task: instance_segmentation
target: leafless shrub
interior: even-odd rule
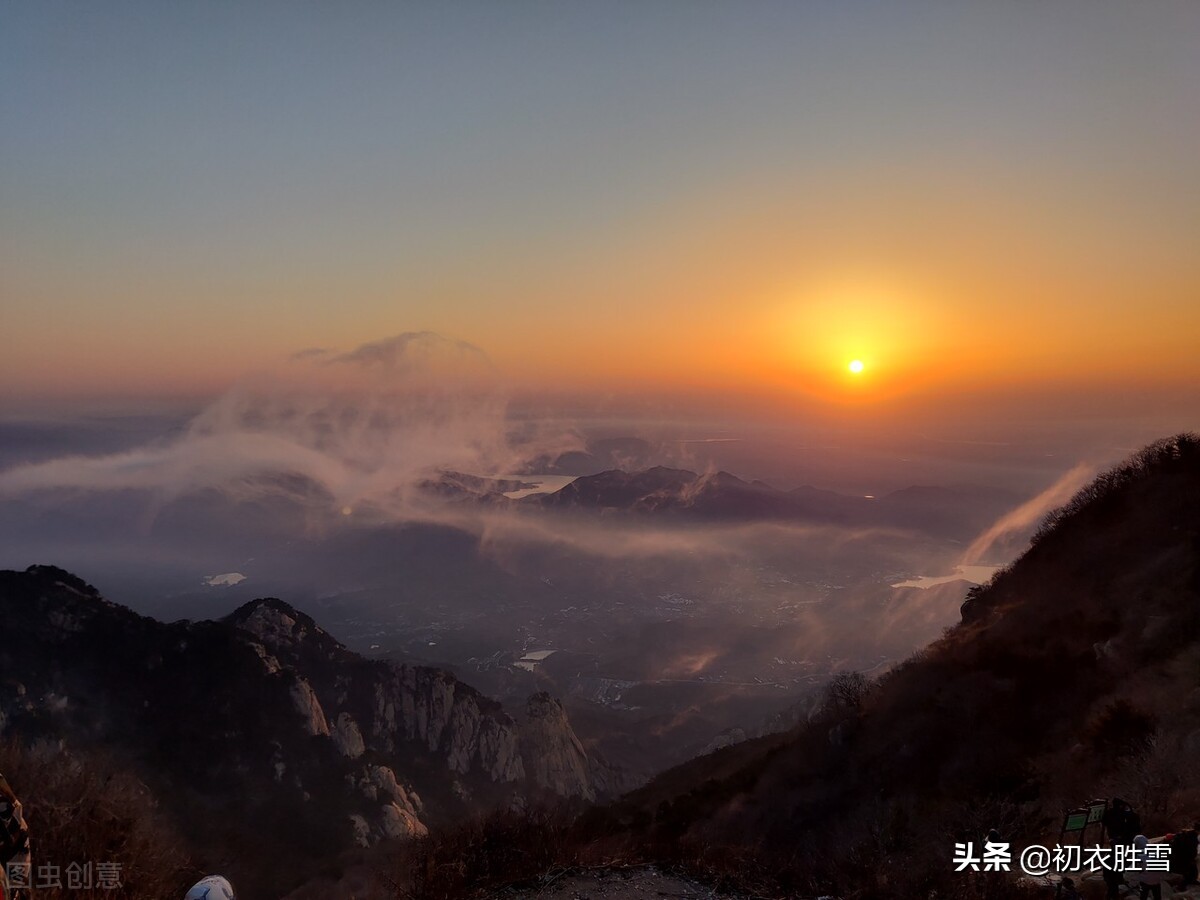
[[[830,705],[840,710],[853,711],[861,708],[872,687],[872,683],[866,676],[859,672],[844,672],[835,676],[827,687],[827,695]]]
[[[20,798],[30,830],[33,855],[33,880],[39,900],[103,898],[133,900],[160,900],[165,897],[182,896],[195,872],[190,872],[183,842],[160,811],[150,790],[124,768],[93,754],[77,754],[54,742],[39,742],[29,747],[10,740],[0,745],[0,766]],[[101,887],[99,864],[117,865],[119,889]],[[68,888],[68,865],[86,867],[77,874],[79,888]]]

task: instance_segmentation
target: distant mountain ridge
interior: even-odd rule
[[[667,514],[701,520],[753,520],[809,522],[840,525],[915,528],[938,534],[962,535],[981,530],[1023,499],[1007,490],[969,486],[957,487],[913,486],[875,498],[842,494],[805,485],[786,492],[761,481],[747,481],[725,471],[708,473],[658,466],[633,472],[617,469],[579,477],[555,493],[531,495],[518,502],[524,505],[556,510],[585,510],[614,513]]]
[[[980,841],[991,827],[1017,843],[1054,843],[1063,811],[1098,797],[1123,796],[1140,809],[1146,834],[1162,834],[1194,821],[1200,801],[1200,696],[1195,674],[1200,668],[1200,436],[1185,434],[1150,445],[1079,492],[1069,504],[1049,516],[1023,556],[985,585],[970,589],[960,624],[874,684],[851,676],[835,682],[826,700],[789,731],[730,746],[672,769],[591,818],[589,834],[627,833],[649,860],[685,859],[702,848],[705,859],[732,858],[771,895],[940,896],[963,888],[947,867],[954,841]]]

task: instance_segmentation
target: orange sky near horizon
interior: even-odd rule
[[[546,390],[682,391],[723,389],[746,393],[791,393],[831,402],[868,402],[942,391],[1080,387],[1118,382],[1149,388],[1200,382],[1200,306],[1089,303],[1087,297],[1040,305],[1036,294],[1023,303],[999,297],[968,303],[930,289],[884,282],[748,291],[749,296],[665,304],[646,297],[643,310],[604,311],[602,298],[584,301],[595,313],[535,314],[524,322],[478,314],[468,323],[452,313],[420,317],[419,327],[472,341],[490,355],[504,380],[516,387]],[[317,345],[346,350],[411,328],[404,315],[367,325],[335,320],[307,329],[300,323],[246,323],[255,316],[226,316],[216,326],[197,316],[169,312],[112,326],[109,312],[94,323],[43,330],[35,310],[23,324],[10,307],[5,319],[32,337],[7,351],[0,367],[4,394],[47,397],[202,395],[220,392],[242,376],[273,367],[297,350]],[[852,377],[845,368],[851,359],[862,359],[866,371]]]
[[[755,17],[682,5],[669,14],[632,4],[577,10],[536,24],[521,8],[378,13],[378,21],[343,22],[316,11],[203,10],[169,4],[110,16],[15,3],[0,30],[0,104],[25,127],[5,136],[0,243],[0,407],[54,400],[212,395],[306,347],[351,348],[407,331],[431,330],[479,345],[516,390],[790,396],[850,410],[980,392],[1181,388],[1200,383],[1200,186],[1193,152],[1200,142],[1199,6],[1069,2],[1050,10],[967,3],[954,10],[915,0],[866,13],[829,2],[801,10],[763,4]],[[393,53],[412,34],[409,56]]]
[[[77,311],[68,321],[47,329],[44,304],[7,308],[4,318],[30,337],[6,349],[0,370],[5,395],[48,398],[217,394],[244,375],[275,367],[299,349],[320,346],[344,350],[407,330],[430,330],[471,341],[489,354],[506,384],[532,390],[762,393],[857,405],[962,392],[1099,387],[1115,382],[1145,388],[1200,383],[1200,305],[1183,300],[1200,294],[1200,279],[1157,284],[1143,300],[1134,282],[1153,273],[1129,272],[1127,284],[1096,285],[1090,278],[997,279],[982,259],[978,271],[949,278],[911,278],[899,268],[845,267],[822,278],[755,278],[752,269],[770,270],[765,262],[732,260],[678,274],[667,265],[637,286],[635,277],[578,284],[575,303],[559,308],[538,299],[532,285],[479,308],[457,309],[452,302],[409,311],[406,304],[364,303],[365,314],[343,316],[322,298],[290,293],[282,306],[298,310],[293,319],[275,306],[210,302],[199,289],[190,301],[166,309],[129,295]],[[855,377],[846,370],[851,359],[862,359],[866,371]],[[245,291],[230,285],[221,292],[236,297]]]

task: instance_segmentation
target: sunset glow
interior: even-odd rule
[[[1,405],[74,398],[209,397],[310,347],[353,347],[414,329],[464,338],[485,351],[503,382],[519,390],[810,399],[817,403],[926,402],[946,393],[1182,389],[1200,379],[1200,279],[1192,241],[1199,212],[1190,148],[1200,145],[1200,116],[1194,115],[1196,6],[1181,5],[1152,18],[1118,5],[1086,9],[1087,30],[1067,8],[971,6],[926,26],[897,7],[861,21],[838,4],[775,7],[747,20],[731,7],[691,11],[683,37],[675,17],[644,11],[621,17],[597,4],[532,28],[521,9],[493,10],[484,30],[452,11],[379,10],[366,30],[319,9],[290,11],[292,56],[275,53],[275,28],[227,7],[186,14],[172,4],[126,15],[25,3],[8,9],[0,37],[6,110],[25,125],[5,136]],[[1105,68],[1114,45],[1151,46],[1131,80]],[[333,46],[358,48],[324,67],[307,65]],[[603,46],[627,47],[617,66]]]

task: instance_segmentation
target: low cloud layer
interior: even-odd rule
[[[838,668],[851,648],[891,657],[921,643],[952,619],[961,599],[953,589],[894,594],[890,574],[942,570],[952,562],[953,545],[913,530],[774,522],[695,522],[515,508],[429,492],[427,482],[450,470],[474,475],[507,475],[585,446],[570,424],[542,425],[510,417],[503,385],[486,356],[476,347],[428,333],[410,333],[345,351],[318,347],[303,351],[280,367],[240,383],[201,412],[176,435],[107,455],[66,457],[0,470],[0,498],[16,500],[22,525],[12,536],[24,539],[27,505],[42,498],[64,507],[80,496],[96,503],[108,518],[82,519],[71,533],[54,525],[38,533],[46,546],[61,555],[73,533],[83,542],[106,539],[105,523],[131,517],[159,542],[129,538],[121,548],[139,567],[152,551],[202,556],[208,543],[215,570],[293,577],[298,553],[305,557],[304,577],[328,577],[336,591],[360,578],[355,566],[338,558],[349,548],[366,562],[389,558],[403,542],[403,530],[376,527],[412,523],[446,526],[467,534],[471,555],[541,586],[555,573],[588,573],[584,581],[612,580],[585,590],[630,604],[664,605],[638,594],[654,585],[691,593],[689,602],[708,603],[725,615],[788,626],[785,633],[738,653],[788,659],[830,657],[820,664]],[[961,563],[985,561],[1000,545],[1070,497],[1090,476],[1091,468],[1078,465],[1046,490],[1001,518],[972,542]],[[281,500],[258,521],[217,503],[213,517],[172,501],[210,494],[233,501]],[[605,443],[608,460],[628,458],[633,468],[647,465],[650,448],[631,438]],[[689,647],[675,665],[680,677],[694,677],[724,657]],[[272,561],[252,562],[235,554],[267,553]],[[346,537],[342,543],[307,540],[332,536]]]
[[[1095,475],[1095,466],[1081,462],[1069,470],[1046,489],[1002,517],[975,539],[964,554],[961,562],[962,566],[996,562],[988,557],[996,545],[1004,539],[1028,529],[1043,519],[1048,512],[1064,504]]]
[[[365,504],[401,519],[409,514],[414,487],[445,469],[493,475],[518,470],[527,460],[579,446],[573,434],[516,433],[507,419],[505,394],[485,353],[469,344],[426,332],[408,333],[343,352],[317,348],[296,354],[286,366],[241,382],[197,416],[178,437],[99,457],[72,456],[0,471],[0,496],[52,491],[103,492],[134,490],[152,492],[160,502],[205,489],[216,489],[235,497],[280,489],[278,475],[306,479],[321,490],[308,495],[325,497],[332,512]]]

